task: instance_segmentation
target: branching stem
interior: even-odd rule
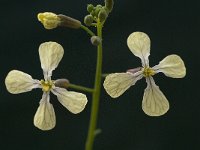
[[[95,35],[90,29],[83,25],[81,25],[81,28],[86,31],[86,32],[92,36],[96,36]]]

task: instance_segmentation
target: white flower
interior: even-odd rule
[[[57,27],[61,22],[61,20],[55,13],[49,12],[45,12],[43,13],[39,13],[37,17],[38,17],[38,19],[44,26],[44,28],[49,29],[53,29]]]
[[[13,94],[16,94],[30,91],[33,89],[37,88],[41,88],[43,91],[42,99],[40,101],[39,106],[36,113],[34,117],[34,125],[40,129],[43,130],[49,130],[55,127],[56,121],[56,119],[54,109],[51,103],[50,102],[50,91],[55,95],[57,96],[59,102],[71,112],[75,114],[76,114],[82,111],[87,103],[87,96],[81,93],[68,91],[66,89],[58,87],[55,86],[54,81],[51,80],[52,72],[58,65],[62,58],[64,53],[64,51],[61,45],[55,42],[45,42],[40,45],[39,49],[39,53],[41,64],[41,66],[43,70],[44,76],[44,80],[39,81],[34,79],[29,75],[21,71],[15,70],[10,71],[7,76],[5,80],[6,87],[9,92]]]
[[[157,85],[155,83],[152,77],[154,75],[160,72],[164,73],[166,76],[174,78],[181,78],[185,76],[186,74],[186,69],[184,63],[180,57],[176,55],[170,55],[166,57],[157,65],[153,67],[149,67],[149,62],[148,58],[150,54],[150,41],[149,36],[142,32],[135,32],[131,34],[130,34],[127,40],[127,43],[129,48],[133,54],[141,59],[142,63],[142,67],[137,68],[128,70],[126,73],[117,73],[109,74],[106,78],[104,82],[104,87],[106,91],[111,97],[116,98],[123,94],[128,88],[133,85],[139,80],[144,77],[146,78],[147,86],[146,90],[145,88],[142,104],[142,108],[145,113],[150,116],[159,116],[165,114],[169,109],[169,103],[168,101]]]

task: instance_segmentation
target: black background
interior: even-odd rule
[[[150,65],[153,66],[166,56],[170,54],[178,54],[184,60],[187,70],[187,74],[185,78],[181,79],[175,79],[169,78],[161,74],[156,75],[154,79],[168,99],[170,103],[170,110],[164,116],[158,117],[149,117],[142,111],[141,106],[143,92],[146,86],[145,79],[141,80],[134,86],[127,91],[120,97],[114,100],[106,94],[103,88],[102,89],[98,127],[102,129],[102,133],[96,137],[94,150],[186,150],[190,149],[195,150],[200,150],[199,126],[200,106],[199,86],[200,32],[200,2],[193,0],[189,1],[183,0],[125,0],[115,0],[115,4],[114,9],[106,23],[104,29],[104,47],[103,72],[123,72],[128,69],[140,66],[140,60],[131,53],[127,47],[126,40],[129,34],[135,31],[142,31],[148,34],[151,39],[151,48]],[[39,100],[41,99],[42,91],[37,89],[30,92],[16,95],[9,94],[5,87],[4,80],[8,72],[13,69],[17,69],[26,72],[36,79],[42,79],[43,77],[38,54],[38,47],[42,42],[51,41],[55,41],[59,43],[64,47],[65,51],[64,57],[58,67],[53,73],[53,78],[56,79],[66,77],[73,83],[92,87],[94,79],[96,60],[96,48],[90,44],[88,35],[83,30],[75,30],[60,28],[52,30],[45,30],[37,18],[37,13],[48,11],[68,15],[82,21],[86,13],[86,3],[99,4],[104,2],[99,0],[42,0],[38,1],[2,0],[0,3],[0,40],[1,38],[0,56],[0,150],[9,150],[13,149],[20,150],[83,150],[88,128],[91,100],[90,94],[87,94],[89,101],[84,111],[78,115],[73,115],[60,104],[55,96],[51,95],[51,102],[54,106],[57,120],[57,125],[53,130],[45,132],[34,127],[33,122],[33,117],[37,109]]]

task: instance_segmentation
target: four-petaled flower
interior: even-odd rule
[[[159,62],[159,64],[153,67],[149,67],[149,62],[148,58],[150,54],[150,38],[145,33],[141,32],[134,32],[128,36],[127,43],[129,48],[133,54],[141,59],[142,63],[142,67],[137,68],[128,70],[126,73],[117,73],[109,74],[106,78],[104,82],[104,87],[107,92],[111,97],[116,98],[123,94],[129,87],[133,85],[139,80],[144,77],[146,78],[147,86],[146,90],[145,88],[142,104],[142,108],[145,113],[150,116],[159,116],[164,114],[168,111],[169,107],[169,103],[168,101],[157,85],[155,83],[152,77],[154,75],[160,72],[164,73],[166,76],[174,78],[181,78],[185,76],[186,74],[186,69],[184,63],[180,57],[176,55],[170,55],[164,58],[163,60]]]
[[[49,12],[45,12],[43,13],[39,13],[38,16],[37,15],[39,21],[43,24],[46,29],[53,29],[57,27],[61,22],[61,20],[55,13]]]
[[[57,87],[55,85],[55,81],[51,79],[53,69],[54,71],[63,57],[64,51],[61,45],[55,42],[45,42],[40,45],[39,50],[39,54],[44,76],[44,80],[40,80],[31,79],[33,78],[29,75],[21,71],[15,70],[10,71],[7,76],[5,80],[6,87],[9,92],[13,94],[16,94],[30,91],[33,89],[37,88],[41,88],[43,91],[42,99],[40,101],[39,106],[36,113],[34,117],[34,125],[40,129],[43,130],[49,130],[55,127],[56,121],[56,119],[54,109],[51,103],[50,102],[50,91],[55,95],[57,96],[59,102],[71,112],[75,114],[76,114],[82,111],[87,103],[87,96],[81,93],[69,91],[63,88]]]

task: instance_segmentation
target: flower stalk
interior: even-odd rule
[[[74,84],[72,84],[70,83],[67,88],[70,88],[75,89],[81,91],[88,92],[89,93],[93,93],[94,91],[94,89],[82,86]]]
[[[102,43],[100,43],[97,48],[97,57],[96,72],[95,76],[94,91],[92,97],[92,104],[90,120],[88,133],[85,148],[85,150],[92,150],[95,137],[97,122],[99,106],[100,94],[101,85],[102,67]],[[102,40],[102,29],[103,25],[98,18],[97,25],[97,36],[101,38]]]
[[[81,25],[81,27],[79,28],[81,28],[87,32],[90,36],[95,36],[95,34],[87,27],[83,25]]]

